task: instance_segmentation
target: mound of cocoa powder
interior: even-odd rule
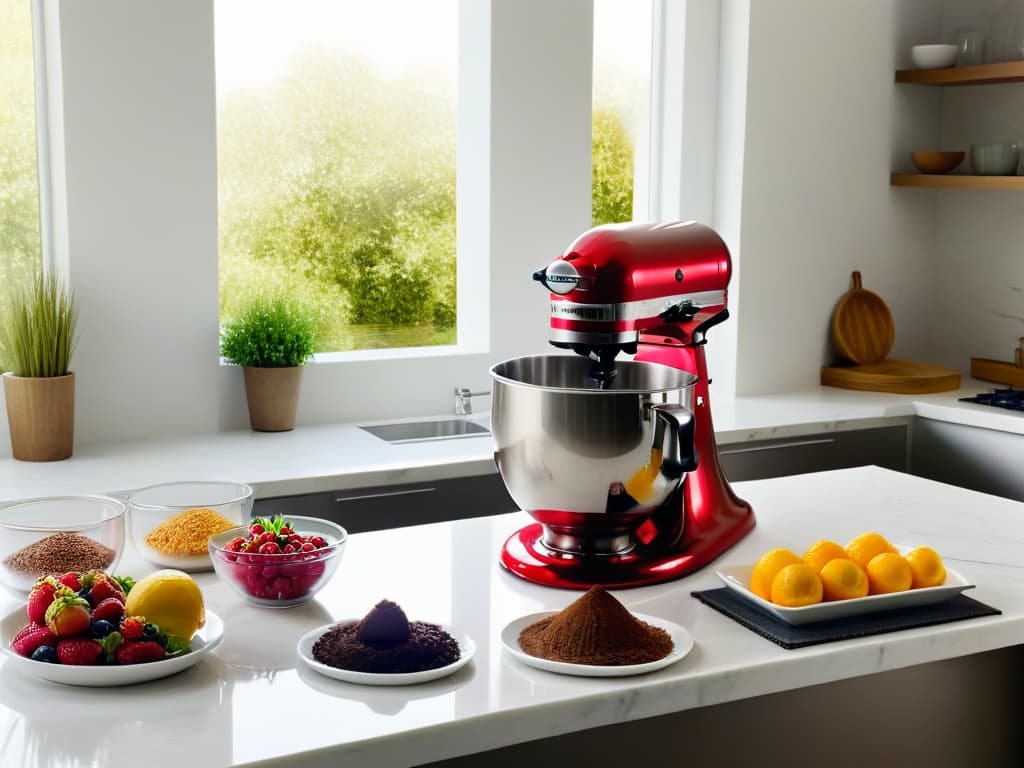
[[[599,586],[595,586],[559,613],[536,622],[523,629],[519,637],[519,644],[524,653],[544,659],[575,664],[606,666],[618,666],[648,663],[665,657],[673,650],[674,644],[667,632],[637,619],[612,595]]]
[[[392,601],[382,600],[361,620],[336,625],[319,637],[313,647],[313,657],[318,661],[332,667],[354,671],[376,673],[409,673],[439,668],[458,661],[460,651],[457,642],[438,625],[420,621],[409,622],[403,610]]]
[[[106,570],[114,560],[116,551],[88,537],[72,532],[60,532],[44,538],[10,555],[3,560],[3,565],[13,571],[33,576],[61,574],[71,571],[82,572],[90,570]]]

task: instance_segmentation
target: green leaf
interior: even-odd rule
[[[137,582],[133,577],[129,576],[111,576],[122,588],[126,597]]]
[[[115,631],[98,641],[104,652],[108,660],[112,660],[118,647],[124,642],[123,637],[119,631]]]
[[[165,647],[166,656],[180,656],[191,651],[190,642],[184,641],[177,637],[172,635],[166,635],[167,641]]]

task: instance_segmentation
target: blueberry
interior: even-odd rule
[[[159,635],[159,628],[156,624],[148,623],[143,626],[142,635],[145,640],[155,640]]]
[[[55,648],[45,645],[43,645],[36,648],[36,650],[31,654],[31,659],[49,663],[58,663],[58,657]]]
[[[105,637],[110,634],[115,630],[115,626],[110,622],[101,619],[93,621],[90,626],[90,636],[96,639],[100,639]]]
[[[84,599],[91,604],[91,589],[84,587],[77,592],[78,596]]]

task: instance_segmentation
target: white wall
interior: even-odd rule
[[[883,296],[895,316],[896,338],[892,356],[939,363],[940,340],[932,334],[933,254],[935,247],[935,197],[889,187],[891,162],[930,137],[938,138],[936,95],[928,93],[905,93],[893,83],[895,68],[908,65],[909,45],[939,33],[942,3],[937,0],[873,0],[867,3],[832,0],[775,0],[750,3],[745,136],[742,179],[741,262],[737,337],[737,393],[748,394],[785,391],[818,384],[820,366],[833,361],[828,331],[833,306],[849,287],[851,271],[861,270],[866,286]]]
[[[943,341],[940,362],[950,367],[967,369],[971,356],[1011,361],[1019,338],[1024,336],[1024,193],[971,190],[948,190],[933,193],[937,200],[937,250],[934,264],[939,277],[933,333]],[[1012,140],[1024,144],[1024,84],[941,89],[941,149],[968,150],[971,143]],[[1003,0],[946,0],[944,4],[944,41],[954,42],[956,29],[968,26],[989,27],[995,13],[1003,6]],[[970,172],[969,156],[956,172]],[[1016,3],[1016,12],[1024,12],[1024,3]]]
[[[51,88],[58,198],[55,203],[60,248],[56,261],[68,267],[81,309],[81,341],[71,364],[77,375],[76,444],[212,432],[248,426],[240,369],[218,365],[215,103],[212,0],[92,0],[88,3],[44,1],[64,51]],[[463,149],[473,168],[459,170],[460,199],[471,202],[460,213],[459,258],[487,265],[472,271],[477,283],[459,286],[462,299],[482,293],[490,299],[489,316],[460,317],[460,323],[483,322],[489,330],[489,351],[421,356],[417,359],[309,364],[305,373],[297,423],[364,420],[451,412],[453,387],[489,388],[488,366],[505,357],[547,351],[547,294],[530,280],[532,272],[559,254],[590,222],[591,3],[587,0],[526,0],[495,4],[491,15],[475,0],[467,0],[469,22],[485,24],[476,34],[492,66],[477,60],[465,83],[477,91],[477,111],[459,122],[460,131],[475,132]],[[0,456],[10,452],[5,429]],[[485,28],[493,14],[493,35]]]

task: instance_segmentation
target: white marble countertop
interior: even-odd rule
[[[712,566],[676,582],[614,593],[633,611],[661,617],[684,626],[696,640],[694,650],[677,664],[646,676],[612,679],[564,677],[527,667],[503,653],[498,634],[509,621],[539,610],[563,608],[579,594],[531,585],[503,571],[496,562],[501,541],[530,518],[523,513],[353,535],[338,573],[313,603],[287,611],[251,608],[210,574],[198,575],[209,606],[226,621],[225,641],[198,665],[174,677],[127,688],[79,689],[37,682],[0,663],[0,764],[15,766],[97,765],[117,767],[245,764],[401,766],[477,752],[544,737],[1011,646],[1024,642],[1024,575],[1019,554],[1024,546],[1024,505],[873,467],[735,484],[736,491],[752,503],[758,522],[753,532],[716,562],[721,565],[752,563],[764,550],[782,545],[800,551],[818,537],[844,541],[865,530],[879,530],[896,543],[932,546],[977,587],[967,594],[1002,610],[1002,615],[786,651],[693,599],[691,590],[719,585]],[[306,669],[296,660],[295,645],[302,634],[331,620],[361,616],[385,596],[403,605],[410,618],[449,624],[473,637],[479,648],[473,662],[450,678],[405,688],[366,687],[330,680]],[[130,551],[120,571],[148,572]],[[18,600],[0,598],[3,615],[20,607]]]
[[[257,498],[494,473],[491,437],[487,436],[398,445],[390,445],[351,424],[299,426],[294,432],[269,434],[242,430],[186,438],[166,439],[111,445],[76,445],[73,457],[65,461],[37,464],[0,458],[0,502],[42,496],[125,491],[156,483],[180,480],[237,480],[253,485]],[[712,396],[713,417],[719,445],[879,426],[919,416],[1024,435],[1024,414],[957,401],[959,397],[985,392],[992,384],[965,379],[961,390],[929,395],[897,395],[819,387],[782,395],[730,398]],[[486,423],[487,413],[472,417]]]

